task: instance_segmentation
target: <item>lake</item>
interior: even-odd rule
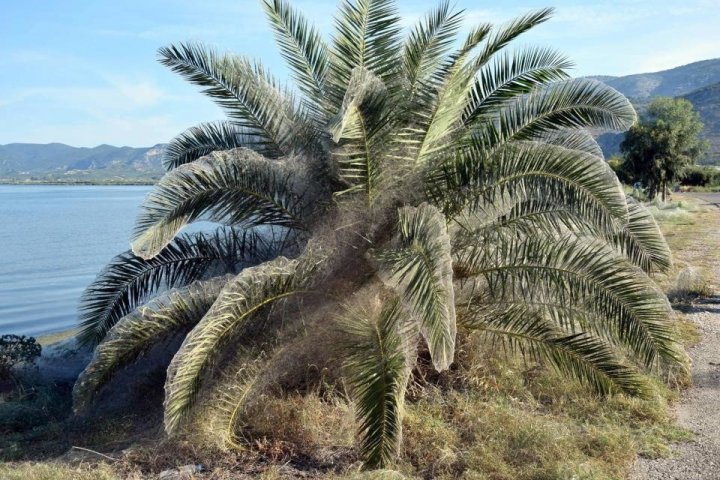
[[[77,325],[78,300],[83,290],[113,256],[129,248],[129,238],[141,203],[151,186],[86,186],[0,185],[0,334],[12,333],[30,335],[40,335],[68,329]]]

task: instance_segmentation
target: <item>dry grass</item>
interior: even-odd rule
[[[648,401],[619,395],[608,398],[597,397],[584,387],[542,367],[510,356],[477,336],[464,337],[452,370],[429,380],[419,373],[409,391],[410,398],[405,410],[403,452],[393,470],[362,473],[357,450],[352,409],[340,392],[332,388],[281,394],[274,390],[263,391],[243,412],[239,449],[219,449],[217,444],[200,442],[198,437],[162,441],[161,434],[140,436],[133,447],[121,451],[119,436],[126,436],[132,427],[109,423],[86,436],[87,443],[118,459],[110,464],[94,464],[97,458],[84,458],[82,463],[63,457],[67,463],[8,463],[0,466],[0,478],[29,480],[42,479],[75,479],[148,478],[168,469],[201,462],[206,472],[195,477],[204,479],[259,478],[267,480],[293,478],[357,479],[454,478],[494,480],[553,479],[623,479],[637,454],[653,457],[669,455],[668,444],[690,438],[689,432],[675,426],[671,406],[678,392],[657,381],[653,381],[654,394]],[[680,201],[652,207],[675,255],[675,266],[669,274],[657,278],[666,291],[675,286],[682,271],[690,267],[706,276],[710,262],[719,260],[720,215],[680,196]],[[685,345],[698,341],[698,331],[678,313],[678,331]],[[332,373],[334,366],[328,366],[320,379]],[[718,289],[709,282],[702,289]],[[283,384],[292,385],[291,379],[283,379]],[[673,384],[683,385],[683,378]]]

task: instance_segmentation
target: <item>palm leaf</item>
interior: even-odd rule
[[[201,233],[179,236],[152,259],[145,260],[128,251],[115,257],[102,271],[81,296],[80,317],[81,330],[78,335],[80,342],[88,344],[96,344],[102,340],[113,325],[162,289],[184,286],[216,270],[223,272],[235,273],[245,265],[256,263],[277,255],[286,248],[285,238],[273,238],[259,235],[255,232],[242,232],[231,229],[220,229],[211,235]]]
[[[322,105],[325,79],[328,68],[328,48],[318,31],[310,25],[306,18],[297,11],[285,0],[263,0],[263,4],[271,25],[275,31],[275,36],[282,55],[290,67],[299,88],[318,109]]]
[[[569,78],[565,70],[572,67],[572,63],[564,56],[552,49],[534,47],[525,49],[509,54],[504,54],[491,63],[484,65],[478,72],[463,117],[463,122],[467,125],[471,125],[480,117],[484,118],[495,113],[497,109],[510,99],[527,94],[540,87],[552,82],[564,80]]]
[[[516,97],[497,112],[494,117],[495,121],[482,121],[472,131],[475,145],[481,145],[487,151],[510,140],[531,140],[547,132],[565,128],[589,128],[622,131],[630,127],[636,119],[634,108],[622,94],[602,83],[591,79],[579,78],[551,84],[541,89],[535,89],[530,94]]]
[[[343,0],[339,7],[339,12],[335,20],[336,32],[333,39],[329,83],[329,103],[334,112],[341,105],[351,79],[353,70],[359,67],[364,68],[376,75],[389,87],[398,65],[398,35],[401,29],[394,1],[390,0]]]
[[[453,361],[456,331],[455,306],[450,238],[448,234],[444,216],[434,207],[424,203],[419,208],[405,207],[399,210],[400,234],[397,249],[378,253],[377,258],[381,261],[382,269],[380,273],[382,279],[389,287],[397,289],[410,310],[420,321],[420,330],[427,342],[435,368],[439,371],[447,369]]]
[[[387,147],[386,141],[388,117],[384,108],[387,97],[387,91],[381,80],[369,71],[359,67],[354,70],[343,105],[336,119],[329,127],[334,141],[341,144],[333,153],[338,165],[338,175],[349,187],[343,190],[337,191],[335,196],[359,191],[366,193],[369,205],[373,204],[381,179],[381,159]]]
[[[661,272],[667,272],[672,265],[672,254],[665,238],[651,213],[644,207],[633,199],[628,197],[629,217],[627,225],[613,237],[614,243],[619,249],[623,253],[635,263],[649,273],[655,270]]]
[[[478,330],[509,347],[511,351],[518,351],[527,356],[546,361],[563,375],[576,379],[592,388],[597,394],[606,395],[618,392],[642,396],[646,395],[648,390],[647,385],[636,371],[622,364],[613,348],[599,339],[584,333],[567,334],[526,305],[515,305],[508,308],[485,308],[481,314],[462,319],[463,325],[472,330]]]
[[[254,315],[258,315],[265,308],[280,300],[305,292],[312,276],[313,268],[299,268],[297,259],[290,261],[282,256],[272,261],[244,270],[227,284],[210,310],[188,335],[170,364],[165,389],[165,428],[168,433],[176,432],[194,404],[198,393],[205,377],[219,355],[232,339],[236,338]]]
[[[506,239],[494,248],[485,248],[481,245],[458,252],[454,269],[464,277],[482,276],[484,283],[477,288],[487,288],[489,294],[500,298],[539,285],[552,290],[554,296],[564,302],[577,302],[578,297],[586,299],[588,303],[585,307],[597,312],[596,317],[608,322],[600,328],[626,344],[646,367],[651,368],[663,360],[674,361],[678,356],[672,323],[672,312],[665,296],[645,273],[629,264],[627,260],[601,241],[593,239],[567,236],[557,239],[537,237],[523,240]]]
[[[273,155],[273,149],[271,145],[268,149],[267,141],[262,138],[231,122],[215,122],[213,123],[204,123],[191,128],[182,133],[171,141],[164,150],[163,159],[163,166],[169,171],[181,165],[194,161],[215,151],[228,150],[241,147],[245,147],[267,155]]]
[[[453,12],[449,1],[445,0],[418,22],[408,35],[403,47],[403,61],[404,73],[411,95],[415,90],[428,82],[439,70],[454,41],[462,20],[462,11]]]
[[[604,153],[592,134],[588,130],[582,129],[570,129],[564,128],[540,133],[540,134],[530,140],[558,146],[572,150],[576,150],[582,152],[593,155],[604,160]]]
[[[443,204],[446,215],[453,217],[466,208],[473,210],[483,203],[491,202],[495,198],[509,197],[518,202],[536,198],[541,191],[543,201],[572,206],[590,224],[605,225],[608,230],[627,221],[627,206],[622,188],[614,173],[606,163],[593,155],[557,146],[535,142],[514,142],[498,149],[489,160],[482,157],[485,153],[482,145],[457,155],[453,163],[433,172],[428,184],[429,194],[437,204]]]
[[[280,153],[288,154],[304,146],[311,146],[315,140],[313,130],[304,114],[298,110],[290,92],[280,90],[277,83],[259,63],[254,63],[244,58],[228,54],[222,55],[203,45],[187,43],[165,47],[159,50],[160,62],[193,83],[204,88],[203,93],[211,98],[226,111],[231,120],[246,129],[248,133],[263,138]]]
[[[151,258],[170,242],[179,230],[195,220],[203,219],[251,228],[260,225],[273,225],[288,228],[303,229],[310,198],[304,197],[305,189],[301,166],[293,163],[270,161],[247,149],[236,149],[223,152],[215,152],[192,163],[181,166],[165,175],[145,200],[138,218],[132,244],[133,253],[143,258]]]
[[[184,333],[199,321],[212,305],[222,289],[232,276],[228,275],[205,281],[196,281],[189,285],[169,291],[142,307],[123,317],[110,331],[106,338],[98,346],[91,361],[78,378],[73,389],[73,405],[76,413],[83,411],[89,406],[96,393],[108,382],[116,371],[129,364],[164,338],[171,334]]]
[[[397,299],[385,303],[381,310],[377,307],[372,309],[347,308],[341,327],[345,331],[347,338],[345,343],[346,367],[351,394],[356,406],[356,416],[360,424],[361,448],[365,458],[366,466],[373,468],[383,467],[389,463],[397,452],[401,438],[404,395],[410,372],[407,350],[401,329],[402,309]]]

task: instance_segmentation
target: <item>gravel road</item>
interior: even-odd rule
[[[654,460],[639,458],[630,475],[630,480],[689,480],[693,479],[712,480],[720,480],[720,293],[716,292],[716,296],[697,304],[685,317],[696,324],[701,335],[701,341],[688,350],[692,360],[692,370],[693,386],[683,394],[676,408],[676,412],[679,424],[695,433],[694,441],[673,446],[673,457]],[[720,249],[720,231],[715,227],[710,227],[703,237],[698,239],[693,249],[696,254]],[[716,206],[720,216],[720,194],[686,194],[708,207]],[[720,263],[716,262],[711,266],[713,284],[720,284]]]

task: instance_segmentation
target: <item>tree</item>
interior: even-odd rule
[[[478,331],[593,387],[598,393],[643,395],[647,388],[638,372],[676,368],[680,359],[668,302],[647,273],[670,267],[670,251],[652,218],[640,205],[629,202],[591,135],[583,128],[625,129],[635,121],[635,111],[622,95],[599,82],[567,77],[568,59],[553,50],[535,47],[508,52],[505,47],[522,34],[550,18],[551,9],[529,13],[501,27],[480,24],[455,48],[462,15],[443,1],[402,38],[400,18],[392,0],[343,0],[330,44],[285,0],[262,2],[298,89],[283,88],[260,63],[189,42],[160,49],[161,62],[199,87],[226,111],[229,120],[193,127],[170,142],[164,159],[168,172],[144,202],[130,251],[114,260],[84,294],[82,340],[100,345],[74,388],[75,408],[81,412],[118,369],[132,362],[161,339],[180,334],[186,337],[167,370],[164,428],[171,435],[182,429],[199,405],[222,393],[226,423],[215,432],[234,446],[245,404],[269,386],[302,377],[304,384],[287,387],[306,391],[318,379],[301,370],[310,362],[295,342],[310,338],[307,347],[324,349],[312,362],[350,395],[356,406],[362,449],[369,467],[390,463],[400,440],[404,393],[422,354],[441,372],[452,364],[457,336]],[[176,236],[183,227],[201,218],[224,224],[217,235]]]
[[[664,202],[668,185],[680,178],[686,168],[694,164],[703,154],[707,148],[707,142],[702,141],[699,136],[704,127],[691,103],[684,99],[677,99],[666,97],[661,97],[654,100],[639,123],[629,129],[620,147],[625,158],[622,169],[630,176],[646,184],[649,197],[654,198],[659,191]]]

